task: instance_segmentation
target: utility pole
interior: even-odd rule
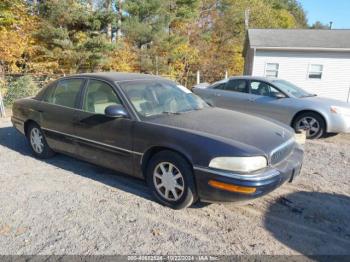
[[[245,14],[245,29],[248,30],[249,28],[249,23],[250,13],[250,9],[246,9],[245,12],[244,16]]]

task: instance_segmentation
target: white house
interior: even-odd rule
[[[278,29],[248,29],[244,53],[245,59],[245,63],[244,74],[249,75],[271,77],[278,77],[292,82],[310,92],[321,96],[340,100],[350,102],[350,30]]]

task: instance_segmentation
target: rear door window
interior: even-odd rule
[[[212,87],[212,89],[225,90],[225,87],[226,83],[219,83],[221,84],[216,84],[216,85]]]
[[[84,81],[83,79],[65,79],[67,80],[62,80],[58,82],[56,88],[51,93],[47,94],[46,101],[50,103],[67,107],[72,108],[76,108],[77,100],[77,98]]]
[[[242,79],[237,79],[235,80],[231,80],[226,83],[225,88],[226,91],[240,92],[244,93],[248,93],[247,83],[246,80]]]

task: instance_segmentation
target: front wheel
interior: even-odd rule
[[[293,126],[296,131],[301,130],[305,130],[307,139],[317,139],[325,135],[326,131],[326,125],[324,120],[319,114],[311,112],[306,113],[302,114],[295,119]]]
[[[29,144],[35,157],[39,158],[44,159],[52,157],[55,153],[54,152],[49,146],[47,143],[43,133],[41,129],[37,124],[31,123],[29,127],[28,126],[27,139]]]
[[[161,151],[152,157],[147,168],[147,182],[158,202],[174,209],[182,209],[190,206],[197,200],[197,196],[195,188],[192,167],[183,157],[176,153],[171,151]]]

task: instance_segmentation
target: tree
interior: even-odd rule
[[[319,21],[316,21],[312,26],[311,24],[310,29],[330,29],[330,26],[328,24],[324,24]]]
[[[301,5],[298,1],[294,0],[265,0],[275,9],[280,10],[284,10],[284,11],[289,13],[294,17],[297,27],[305,28],[307,27],[307,23],[306,14]]]
[[[46,69],[53,72],[68,73],[73,73],[81,71],[88,71],[99,70],[108,61],[107,53],[113,48],[110,43],[110,39],[107,32],[103,32],[103,29],[108,27],[108,23],[110,23],[110,14],[102,10],[91,11],[81,2],[73,0],[48,0],[40,4],[40,17],[42,20],[40,27],[34,34],[36,42],[33,59],[37,64],[44,63],[48,65]]]
[[[188,86],[194,83],[196,70],[200,70],[206,81],[213,81],[223,78],[226,70],[230,75],[241,74],[243,70],[242,50],[246,34],[245,13],[249,13],[249,27],[254,28],[303,28],[307,26],[305,13],[297,0],[47,0],[43,1],[3,0],[0,3],[0,64],[9,72],[73,73],[87,71],[105,70],[134,71],[166,75]],[[313,28],[320,27],[320,24],[315,24]],[[116,32],[118,41],[114,41]]]
[[[26,68],[27,58],[27,53],[32,41],[31,33],[33,29],[35,29],[37,25],[37,21],[34,16],[30,16],[28,6],[20,0],[2,0],[0,3],[0,54],[0,72],[17,72]]]

